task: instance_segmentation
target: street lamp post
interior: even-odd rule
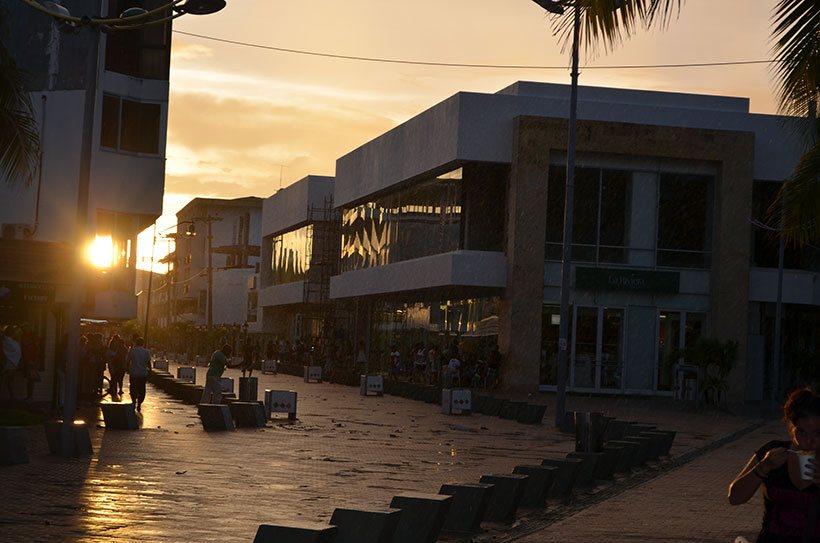
[[[572,1],[573,15],[571,62],[570,109],[568,124],[567,165],[566,165],[564,211],[559,317],[559,327],[557,381],[557,390],[555,412],[555,425],[560,428],[564,425],[569,352],[568,339],[570,323],[569,313],[571,282],[572,239],[574,212],[574,187],[577,129],[577,103],[579,68],[579,48],[581,13],[580,0]],[[550,13],[561,15],[565,12],[564,5],[569,4],[569,0],[562,2],[558,0],[532,0]],[[613,9],[620,7],[620,0],[613,0]]]
[[[73,32],[86,28],[90,29],[92,37],[86,70],[84,106],[78,181],[76,219],[74,234],[74,252],[72,266],[72,292],[68,313],[63,415],[60,452],[65,458],[74,454],[74,420],[76,415],[79,360],[80,321],[85,303],[85,267],[83,263],[83,252],[87,234],[95,110],[99,69],[99,32],[104,31],[132,30],[156,24],[163,24],[186,14],[204,15],[214,13],[225,7],[225,0],[170,0],[165,4],[149,11],[141,8],[129,8],[117,17],[82,16],[78,17],[72,16],[66,7],[54,2],[40,3],[34,0],[21,0],[29,7],[53,18],[60,31]]]

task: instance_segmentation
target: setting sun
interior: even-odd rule
[[[86,257],[93,266],[100,268],[112,268],[114,260],[114,250],[113,241],[111,236],[97,236],[93,242],[89,244],[86,253]]]

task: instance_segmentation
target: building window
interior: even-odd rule
[[[409,187],[352,208],[345,209],[342,215],[341,271],[349,271],[384,265],[459,250],[461,242],[462,216],[461,196],[462,168],[419,182]]]
[[[161,104],[138,102],[112,95],[104,94],[103,99],[101,134],[101,146],[105,148],[138,153],[159,154]]]
[[[657,248],[656,263],[660,266],[666,266],[692,268],[707,268],[710,264],[712,214],[714,178],[712,176],[672,173],[661,173],[659,177]]]
[[[309,271],[311,267],[311,260],[313,249],[313,225],[309,225],[280,235],[272,237],[272,257],[271,264],[273,284],[281,284],[307,280]]]
[[[136,29],[125,31],[111,32],[106,35],[106,50],[105,69],[111,71],[143,79],[169,80],[171,25],[167,23],[149,25]],[[164,0],[150,0],[139,2],[120,0],[109,0],[108,16],[115,16],[129,7],[134,7],[139,4],[150,11],[168,2]]]
[[[573,213],[573,229],[572,260],[582,262],[626,263],[629,232],[632,192],[632,175],[630,171],[593,168],[576,168]],[[562,254],[566,168],[562,165],[551,165],[549,171],[546,238],[546,260],[561,260]]]

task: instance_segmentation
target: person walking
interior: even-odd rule
[[[123,384],[126,367],[127,348],[123,339],[115,332],[109,341],[107,355],[110,380],[109,387],[112,399],[123,395]]]
[[[211,356],[207,373],[205,387],[200,403],[205,404],[213,403],[217,404],[221,403],[221,378],[224,372],[227,367],[237,367],[241,364],[232,365],[228,363],[233,350],[230,344],[224,344],[220,350],[216,350]]]
[[[149,351],[144,346],[144,340],[141,336],[135,339],[135,345],[129,350],[126,359],[126,363],[129,375],[130,389],[130,394],[132,402],[135,406],[137,411],[141,411],[141,406],[144,401],[146,394],[146,384],[148,376],[148,372],[151,367],[151,356]]]

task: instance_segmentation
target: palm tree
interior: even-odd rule
[[[35,119],[30,97],[24,85],[24,73],[15,62],[3,39],[0,39],[0,177],[5,177],[10,183],[22,180],[27,184],[32,180],[37,168],[40,144],[38,125]],[[4,29],[8,16],[4,9],[0,6],[0,29]],[[4,31],[0,36],[8,36]]]
[[[778,93],[780,108],[783,113],[799,116],[808,115],[810,119],[806,124],[806,149],[792,175],[784,184],[770,210],[770,215],[778,221],[782,209],[783,234],[788,241],[802,245],[820,236],[820,133],[815,113],[820,94],[820,4],[815,0],[780,0],[774,11],[773,31],[775,64],[774,73],[778,81]]]

